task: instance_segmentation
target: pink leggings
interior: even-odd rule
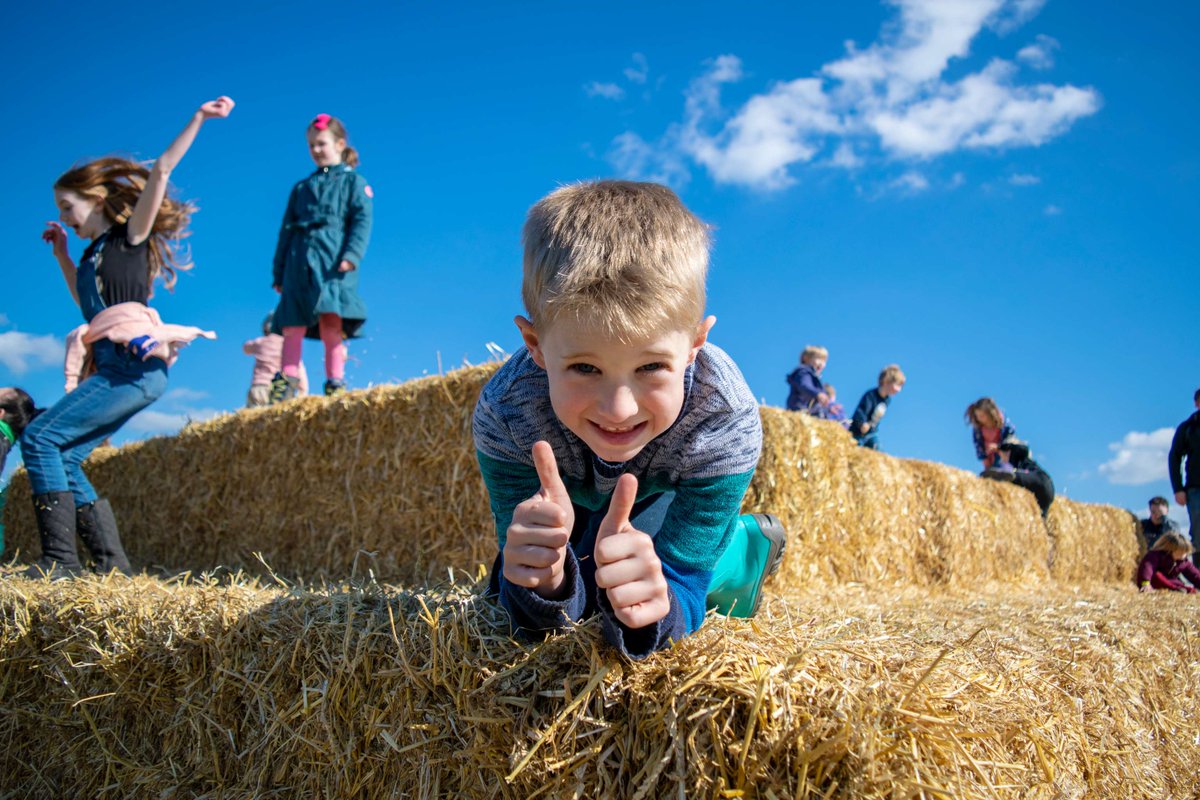
[[[343,380],[347,355],[347,348],[343,342],[341,320],[337,314],[325,313],[319,315],[319,333],[325,348],[325,369],[327,380]],[[298,377],[301,358],[302,344],[306,330],[305,326],[287,326],[282,329],[284,339],[282,357],[282,371],[285,376]]]

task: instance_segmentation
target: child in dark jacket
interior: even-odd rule
[[[1191,543],[1180,532],[1174,530],[1163,533],[1142,559],[1138,569],[1138,579],[1139,591],[1148,592],[1160,589],[1194,594],[1200,586],[1200,570],[1189,560],[1193,550]],[[1190,587],[1177,579],[1182,575],[1191,583]]]
[[[850,431],[859,445],[876,450],[880,449],[878,441],[878,429],[888,408],[890,399],[901,391],[906,381],[906,377],[898,365],[892,364],[884,368],[879,375],[877,388],[869,390],[863,395],[851,419]]]
[[[808,345],[802,352],[800,358],[800,366],[787,376],[789,391],[786,408],[792,411],[803,411],[819,418],[827,418],[828,396],[824,389],[820,376],[828,360],[828,350],[822,346]]]

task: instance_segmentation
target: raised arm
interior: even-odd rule
[[[133,245],[139,244],[149,237],[166,193],[170,175],[190,147],[204,121],[211,118],[223,118],[228,116],[234,106],[234,101],[225,95],[200,106],[182,131],[155,162],[128,222],[128,241]]]

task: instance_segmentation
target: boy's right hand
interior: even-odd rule
[[[511,583],[528,588],[545,599],[561,599],[565,589],[564,562],[574,523],[574,511],[570,498],[558,472],[553,450],[547,442],[539,441],[533,446],[532,455],[542,488],[532,497],[515,507],[503,552],[503,576]]]

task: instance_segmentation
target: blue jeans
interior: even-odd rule
[[[1186,506],[1188,511],[1190,528],[1190,535],[1193,548],[1193,562],[1200,567],[1200,488],[1187,488],[1186,493]]]
[[[158,357],[142,362],[124,349],[105,340],[94,344],[93,353],[98,371],[30,423],[20,439],[23,459],[35,495],[53,492],[72,491],[77,505],[93,502],[98,497],[82,470],[82,462],[105,438],[109,437],[134,415],[160,397],[167,387],[167,365]]]
[[[864,447],[874,450],[879,450],[878,434],[876,430],[872,430],[858,439],[858,445]]]

